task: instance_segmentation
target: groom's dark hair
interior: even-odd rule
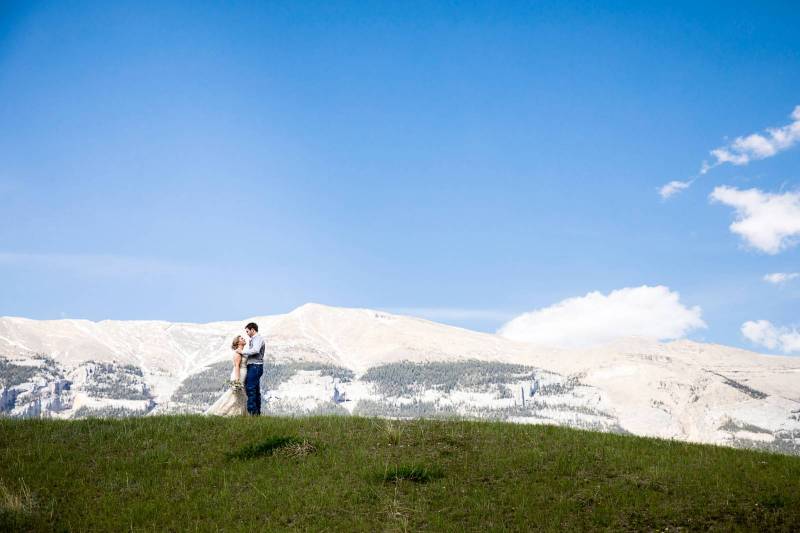
[[[258,332],[258,326],[256,323],[252,322],[246,325],[245,329],[252,329]]]

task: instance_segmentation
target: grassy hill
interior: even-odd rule
[[[78,421],[0,420],[0,530],[242,530],[316,530],[341,531],[594,529],[663,530],[800,530],[800,457],[562,428],[459,421],[393,421],[353,417],[225,419],[196,416],[173,416],[117,420],[90,419]]]

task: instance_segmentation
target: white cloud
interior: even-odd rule
[[[789,353],[800,352],[800,331],[794,328],[782,327],[778,327],[766,320],[760,320],[756,321],[748,321],[743,324],[741,328],[742,334],[749,340],[754,343],[765,347],[769,349],[777,349],[785,353]]]
[[[489,309],[478,309],[450,308],[442,307],[440,308],[397,308],[385,309],[390,313],[420,317],[435,321],[451,321],[474,320],[482,320],[500,322],[507,321],[514,317],[514,314],[504,311]]]
[[[712,202],[716,201],[736,208],[736,221],[729,226],[731,231],[743,237],[748,245],[769,254],[775,254],[796,244],[800,231],[800,193],[790,192],[779,194],[765,193],[758,189],[741,190],[725,186],[719,186],[714,189],[709,197]]]
[[[704,174],[714,167],[727,163],[735,165],[745,165],[752,161],[768,158],[788,149],[800,141],[800,104],[794,108],[791,117],[793,121],[788,125],[776,128],[768,128],[764,134],[755,133],[742,137],[738,137],[728,145],[717,148],[710,152],[714,159],[712,163],[704,162],[700,172]]]
[[[763,280],[769,283],[776,284],[782,284],[797,278],[800,277],[800,273],[772,273],[764,276]]]
[[[701,318],[701,307],[688,308],[680,303],[679,294],[664,286],[642,286],[616,290],[606,295],[595,291],[584,296],[566,299],[551,306],[520,315],[504,325],[498,332],[501,336],[515,340],[562,347],[583,347],[608,342],[617,338],[629,336],[642,336],[661,340],[681,338],[694,329],[707,327]]]
[[[791,113],[792,123],[776,128],[767,128],[763,134],[756,133],[734,139],[730,144],[714,149],[710,153],[713,157],[713,162],[703,161],[698,175],[687,181],[672,181],[658,188],[661,198],[665,200],[678,193],[690,187],[696,179],[718,166],[727,163],[740,166],[745,165],[752,161],[771,157],[800,143],[800,104]]]
[[[659,195],[665,200],[685,189],[689,188],[694,181],[695,180],[683,181],[679,181],[675,180],[670,182],[663,186],[658,189]]]

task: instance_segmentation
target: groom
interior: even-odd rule
[[[246,333],[250,338],[248,348],[236,350],[240,355],[247,357],[247,371],[244,385],[247,397],[247,410],[250,415],[257,416],[261,415],[261,403],[260,380],[263,374],[263,362],[265,350],[265,343],[262,337],[258,333],[258,324],[251,322],[245,328]]]

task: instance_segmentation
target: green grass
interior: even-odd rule
[[[417,483],[426,483],[432,480],[444,477],[441,469],[435,466],[412,464],[404,464],[400,465],[387,465],[383,472],[378,478],[386,482],[390,482],[397,483],[403,481],[409,481]]]
[[[299,439],[291,437],[271,437],[262,442],[245,446],[228,453],[227,455],[232,458],[247,460],[271,455],[277,451],[288,448],[292,445],[296,445],[302,443]]]
[[[413,531],[421,529],[443,531],[616,530],[800,530],[800,457],[553,427],[459,421],[423,420],[403,422],[354,417],[337,417],[234,419],[194,416],[172,416],[117,420],[89,419],[76,421],[0,420],[0,530],[154,531],[213,530]]]

